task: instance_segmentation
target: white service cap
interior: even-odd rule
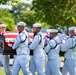
[[[45,30],[48,32],[50,32],[50,29]]]
[[[6,25],[4,24],[0,24],[0,27],[6,27]]]
[[[50,33],[58,33],[58,30],[56,29],[50,29]]]
[[[76,30],[76,27],[74,26],[70,27],[69,26],[69,30]]]
[[[26,23],[24,22],[21,22],[17,23],[17,26],[26,26]]]
[[[41,24],[37,23],[33,24],[33,27],[41,27]]]

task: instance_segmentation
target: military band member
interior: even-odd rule
[[[61,45],[61,50],[64,51],[65,51],[65,60],[66,58],[62,71],[62,75],[67,75],[69,71],[69,74],[72,75],[76,75],[76,27],[70,27],[68,31],[69,31],[69,36],[71,37],[65,42],[66,43]]]
[[[8,55],[6,55],[0,54],[0,62],[3,66],[4,70],[6,74],[7,75],[12,75],[12,74],[9,68],[9,59]],[[0,33],[1,35],[5,33],[6,31],[6,25],[4,24],[0,24]]]
[[[29,49],[32,50],[33,50],[33,56],[31,60],[32,64],[30,66],[30,71],[31,71],[33,75],[35,75],[35,72],[37,69],[38,75],[45,75],[45,53],[43,49],[44,45],[44,38],[43,33],[39,30],[41,30],[41,24],[37,23],[36,23],[34,24],[33,25],[34,38],[32,42],[29,46]]]
[[[46,65],[46,75],[62,75],[60,71],[60,64],[61,62],[59,54],[60,50],[60,46],[61,42],[60,38],[57,36],[58,30],[54,29],[50,29],[50,42],[49,40],[48,44],[44,49],[48,56],[48,61]]]
[[[17,54],[14,61],[13,68],[13,75],[18,75],[18,73],[20,69],[21,68],[23,72],[24,75],[32,75],[30,71],[29,70],[29,54],[28,41],[28,34],[26,30],[25,31],[26,27],[26,23],[22,22],[20,22],[17,24],[17,28],[19,32],[19,33],[16,40],[15,40],[14,44],[12,48],[17,50],[16,51]]]

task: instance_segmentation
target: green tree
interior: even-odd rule
[[[9,4],[12,3],[10,4],[16,3],[21,1],[19,0],[0,0],[0,4]]]
[[[32,24],[36,22],[37,21],[35,17],[35,12],[34,11],[27,10],[25,11],[21,11],[19,16],[18,14],[18,16],[17,21],[20,22],[18,21],[22,21],[26,22],[29,27],[32,27]]]
[[[16,23],[20,21],[22,21],[26,22],[29,27],[32,27],[32,24],[36,22],[35,13],[34,11],[30,11],[30,9],[32,5],[30,4],[26,4],[22,2],[22,3],[14,5],[13,4],[13,8],[10,12],[12,13],[15,20],[15,24]]]
[[[9,0],[0,0],[0,4],[6,4],[8,1]]]
[[[13,14],[13,15],[15,22],[15,24],[20,21],[22,21],[26,22],[29,27],[32,27],[32,24],[36,22],[42,23],[43,27],[49,28],[48,27],[50,26],[46,27],[47,23],[43,22],[40,22],[42,21],[36,18],[39,16],[35,16],[36,12],[34,11],[30,11],[30,8],[33,6],[31,4],[27,4],[22,2],[21,3],[17,2],[19,3],[12,4],[12,8],[13,6],[12,10],[9,11]]]
[[[19,21],[16,19],[19,19],[19,15],[24,13],[21,12],[23,11],[30,10],[31,6],[30,4],[26,4],[22,2],[23,3],[18,3],[11,6],[13,7],[12,10],[9,11],[12,13],[15,20],[15,24],[16,23]]]
[[[76,19],[76,12],[75,14],[76,10],[76,0],[33,0],[33,4],[32,2],[33,6],[32,9],[36,11],[36,15],[39,16],[36,18],[41,19],[41,21],[45,22],[54,27],[55,27],[55,24],[59,24],[63,26],[63,25],[70,26],[75,24],[73,20],[72,21],[72,17],[75,17]]]
[[[7,25],[7,30],[11,30],[10,31],[15,29],[14,20],[12,16],[7,9],[0,9],[0,23],[3,23]]]

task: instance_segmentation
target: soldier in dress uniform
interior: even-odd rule
[[[65,51],[65,60],[66,58],[62,71],[62,75],[67,75],[69,71],[69,74],[72,75],[76,75],[76,27],[73,26],[68,29],[69,33],[69,37],[70,36],[66,41],[65,43],[61,45],[61,50],[64,51]]]
[[[24,22],[20,22],[17,24],[17,28],[19,32],[19,33],[16,39],[12,48],[17,50],[16,51],[17,54],[14,61],[13,68],[13,75],[18,75],[18,73],[20,69],[21,68],[23,72],[24,75],[32,75],[30,71],[29,70],[29,54],[28,41],[28,34],[26,30],[25,31],[26,27],[26,23]]]
[[[32,42],[29,46],[29,49],[32,50],[33,50],[33,56],[31,60],[32,63],[30,67],[30,71],[31,71],[33,75],[35,75],[35,71],[39,72],[38,73],[38,75],[45,75],[45,53],[43,49],[44,45],[44,36],[42,32],[40,31],[41,29],[41,24],[37,23],[33,24],[33,26],[34,38]]]
[[[46,65],[46,75],[62,75],[60,71],[60,64],[61,62],[59,54],[60,50],[60,46],[61,42],[60,38],[57,36],[58,30],[54,29],[50,29],[50,38],[51,36],[49,43],[48,41],[48,45],[44,48],[45,53],[46,52],[48,56],[48,61]]]
[[[62,34],[64,32],[60,29],[60,25],[58,24],[56,24],[56,29],[59,31],[57,32]]]
[[[46,47],[47,46],[49,41],[50,41],[50,29],[48,29],[47,32],[47,37],[46,35],[45,40],[44,47]],[[46,67],[48,59],[48,55],[46,54],[45,64],[45,68]]]
[[[9,68],[9,59],[8,55],[6,55],[0,54],[0,62],[3,66],[4,70],[6,74],[7,75],[12,75],[12,74]],[[0,24],[0,35],[4,34],[6,30],[6,25],[4,24]]]

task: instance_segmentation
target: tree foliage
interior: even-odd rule
[[[32,27],[32,24],[36,22],[35,13],[34,11],[26,10],[27,11],[22,11],[21,10],[20,15],[19,14],[17,19],[18,21],[22,21],[26,22],[29,27]]]
[[[22,2],[22,3],[17,4],[13,5],[12,6],[12,10],[9,11],[12,13],[15,20],[15,24],[16,23],[18,22],[17,18],[18,20],[21,13],[22,15],[21,11],[25,11],[29,9],[30,9],[31,5],[30,4],[26,4]]]
[[[8,0],[0,0],[0,4],[6,4]]]
[[[14,30],[15,29],[14,20],[12,16],[7,9],[0,9],[0,24],[3,23],[7,25],[7,30]]]
[[[55,24],[58,24],[63,25],[70,26],[75,24],[74,20],[72,18],[73,16],[75,20],[76,16],[76,12],[75,14],[76,10],[76,0],[33,0],[33,4],[32,2],[33,6],[32,9],[36,11],[36,15],[39,16],[37,18],[42,20],[40,21],[43,21],[49,24],[50,25],[55,26]]]
[[[10,12],[12,13],[15,20],[15,24],[16,23],[20,21],[22,21],[26,22],[29,27],[32,27],[32,24],[36,22],[35,13],[34,11],[30,11],[31,5],[29,4],[21,3],[19,4],[13,5],[13,7],[11,11]]]
[[[0,4],[7,4],[12,3],[10,4],[16,3],[21,1],[17,0],[0,0]]]

